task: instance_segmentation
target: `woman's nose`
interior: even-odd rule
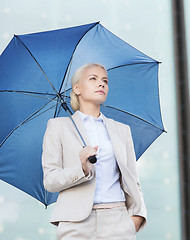
[[[104,87],[104,82],[102,80],[99,84],[99,87],[102,87],[100,86]]]

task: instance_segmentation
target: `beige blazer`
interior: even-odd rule
[[[95,165],[93,165],[93,177],[85,177],[82,169],[81,162],[79,158],[79,152],[83,147],[83,143],[70,118],[66,117],[60,117],[48,120],[47,128],[44,137],[43,144],[42,163],[44,175],[44,186],[47,191],[52,192],[60,192],[54,210],[51,220],[51,223],[57,225],[59,221],[82,221],[90,215],[92,209],[95,190],[96,176],[96,172]],[[130,215],[139,215],[144,217],[143,227],[145,223],[147,215],[143,195],[136,168],[136,159],[132,137],[130,127],[126,125],[103,116],[114,151],[120,172],[120,182],[125,194],[127,208]],[[77,126],[87,145],[90,145],[81,119],[76,111],[73,115],[73,119]]]

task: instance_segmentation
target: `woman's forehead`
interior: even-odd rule
[[[105,69],[100,66],[90,66],[85,69],[84,70],[82,74],[83,75],[89,75],[87,76],[92,75],[97,75],[101,74],[102,76],[102,74],[107,76],[107,71],[106,73]]]

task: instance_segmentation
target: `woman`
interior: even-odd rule
[[[44,174],[44,187],[50,192],[60,192],[57,201],[51,221],[54,224],[58,226],[57,235],[57,240],[88,239],[93,240],[97,239],[106,240],[114,239],[121,240],[136,239],[136,232],[144,226],[146,221],[146,209],[136,169],[136,161],[133,143],[130,128],[129,126],[107,118],[100,112],[100,105],[105,102],[108,92],[108,78],[106,69],[101,64],[87,64],[76,71],[72,79],[71,106],[75,112],[72,117],[85,141],[88,145],[83,148],[83,143],[72,122],[69,117],[50,119],[48,122],[46,132],[44,136],[43,147],[42,162]],[[97,157],[97,161],[94,165],[89,162],[88,158],[94,155]]]

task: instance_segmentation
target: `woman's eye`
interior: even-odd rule
[[[108,84],[108,80],[104,80],[105,83]]]
[[[95,79],[97,78],[94,77],[90,78],[90,80],[97,80]]]

